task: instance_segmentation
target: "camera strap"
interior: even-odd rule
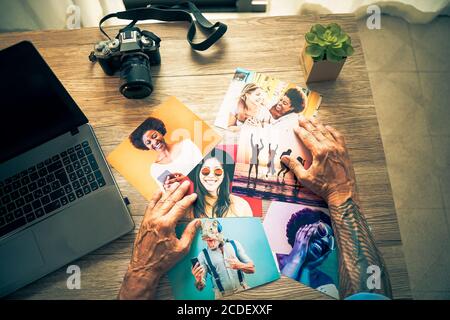
[[[227,29],[227,25],[220,22],[212,23],[204,17],[200,10],[191,2],[186,2],[173,6],[159,6],[153,5],[143,8],[138,8],[109,14],[105,16],[100,20],[99,25],[100,31],[109,39],[111,39],[102,27],[102,23],[109,19],[114,17],[120,19],[133,21],[125,28],[132,28],[138,20],[157,20],[169,22],[180,21],[186,21],[191,23],[187,33],[187,40],[192,48],[192,49],[200,51],[206,50],[221,38]],[[196,23],[205,30],[211,32],[205,40],[195,43],[193,42],[196,32]]]

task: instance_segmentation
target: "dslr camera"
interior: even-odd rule
[[[160,65],[161,59],[159,50],[160,44],[160,38],[153,33],[148,31],[142,30],[136,27],[127,27],[119,31],[115,39],[99,42],[94,45],[94,49],[89,56],[90,61],[94,62],[98,61],[105,73],[109,75],[113,75],[120,70],[120,92],[126,97],[132,99],[137,99],[149,96],[153,92],[153,87],[150,69],[151,65]]]

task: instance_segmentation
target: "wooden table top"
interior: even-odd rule
[[[151,96],[142,100],[128,100],[119,93],[119,78],[105,75],[100,66],[89,61],[88,56],[95,43],[103,38],[97,27],[77,30],[46,31],[0,34],[0,49],[4,48],[22,40],[31,40],[91,122],[106,155],[112,151],[149,113],[152,108],[173,94],[211,125],[234,73],[236,67],[268,73],[283,80],[305,86],[303,70],[300,64],[300,54],[304,44],[304,35],[314,23],[338,22],[352,38],[355,54],[348,59],[337,81],[308,86],[324,95],[318,116],[323,121],[338,128],[345,136],[356,173],[362,208],[372,229],[377,244],[385,259],[391,279],[394,298],[411,298],[408,276],[403,254],[402,245],[370,84],[355,20],[352,15],[327,15],[318,17],[304,16],[269,17],[231,20],[225,21],[229,28],[223,39],[207,51],[202,53],[191,50],[186,40],[187,23],[148,24],[144,29],[152,31],[162,38],[161,47],[162,64],[151,68],[155,89]],[[133,242],[147,202],[121,175],[113,172],[123,194],[131,200],[131,211],[137,228],[133,232],[72,263],[81,267],[81,290],[68,290],[66,286],[67,277],[66,268],[62,268],[11,295],[10,298],[43,299],[114,299],[117,294],[129,261]],[[241,293],[232,298],[269,299],[325,299],[329,297],[285,277],[273,283]],[[171,298],[171,291],[168,279],[164,277],[158,289],[158,296],[164,299]],[[117,34],[118,27],[111,27],[106,29],[112,37]],[[226,141],[235,138],[227,136]],[[217,128],[220,133],[226,132]]]

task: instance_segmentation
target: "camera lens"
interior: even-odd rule
[[[153,92],[153,87],[151,78],[149,58],[144,54],[140,53],[123,55],[120,71],[120,76],[121,80],[120,91],[125,97],[132,99],[137,99],[149,96]]]

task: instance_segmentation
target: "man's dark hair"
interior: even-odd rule
[[[142,138],[145,133],[150,130],[154,130],[159,132],[164,136],[167,132],[166,128],[163,122],[159,119],[153,117],[149,117],[140,125],[133,131],[129,137],[129,139],[133,146],[141,150],[149,150],[143,142]]]
[[[289,88],[285,93],[286,96],[290,99],[292,108],[294,109],[293,112],[298,113],[299,113],[304,110],[303,100],[304,102],[303,97],[299,90],[295,88]]]
[[[328,215],[326,215],[323,211],[319,210],[315,210],[308,208],[304,208],[293,214],[289,220],[286,227],[286,235],[289,243],[293,248],[295,241],[296,235],[299,229],[303,226],[321,221],[327,224],[331,227],[331,221]]]

